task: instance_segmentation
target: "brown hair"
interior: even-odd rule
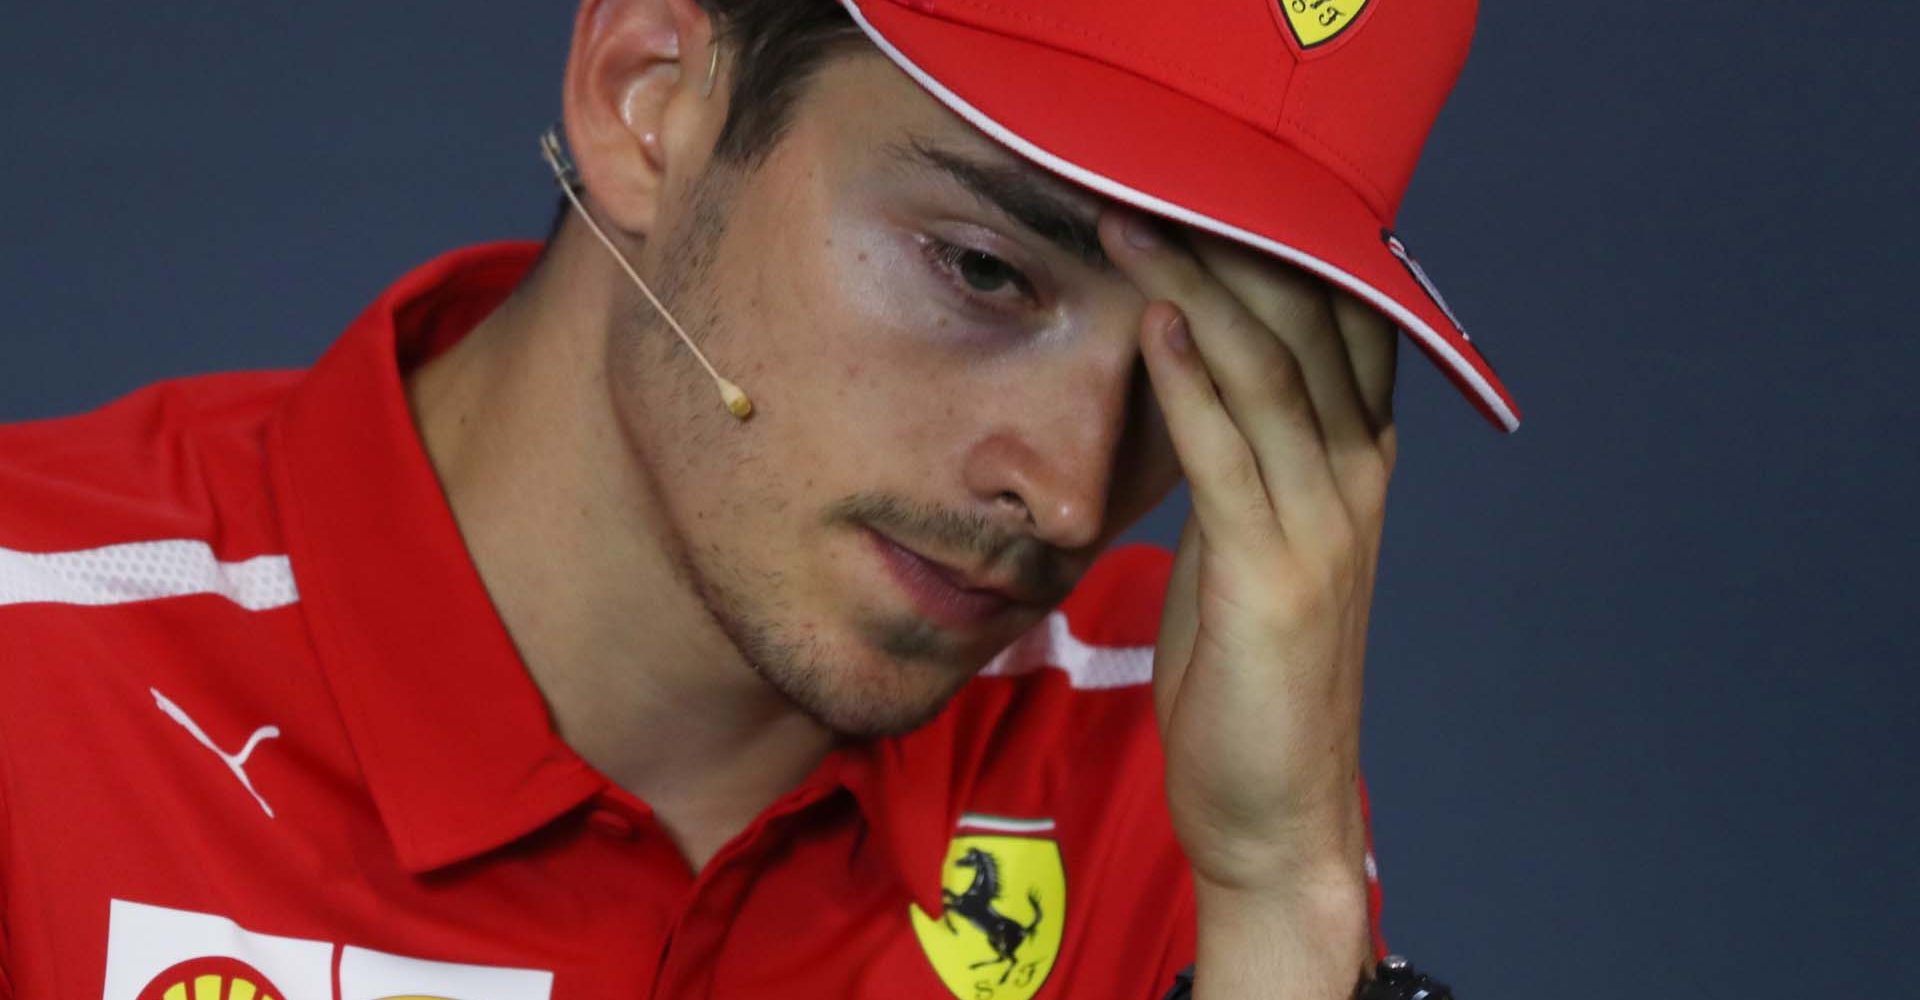
[[[714,18],[718,37],[733,72],[728,116],[716,145],[716,157],[739,166],[752,167],[777,144],[789,123],[793,103],[828,57],[864,37],[838,0],[700,0],[701,5]]]
[[[838,0],[696,0],[714,20],[716,35],[732,69],[728,116],[716,141],[715,156],[720,162],[745,169],[755,166],[776,146],[790,122],[792,106],[827,58],[864,37]],[[568,217],[571,205],[561,196],[546,237],[550,243]]]

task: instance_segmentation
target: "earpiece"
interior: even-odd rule
[[[718,44],[710,44],[710,60],[702,90],[702,97],[706,98],[712,96],[717,76],[719,48]]]
[[[715,381],[726,410],[742,422],[752,415],[753,409],[750,399],[738,386],[720,375],[676,320],[593,218],[578,195],[581,185],[576,169],[561,146],[557,124],[545,131],[541,138],[541,151],[565,196],[590,229],[642,293]],[[707,84],[710,91],[712,83],[711,73]],[[717,67],[717,45],[714,63]]]

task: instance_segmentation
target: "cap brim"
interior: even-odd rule
[[[1367,302],[1401,327],[1495,426],[1510,432],[1519,425],[1519,410],[1485,359],[1385,239],[1385,224],[1349,185],[1302,153],[1243,121],[1139,76],[1090,59],[919,13],[897,3],[841,1],[879,50],[955,113],[1023,157],[1107,197],[1255,248],[1313,273]]]

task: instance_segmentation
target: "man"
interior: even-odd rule
[[[1378,946],[1357,757],[1362,651],[1393,440],[1394,323],[1406,327],[1504,425],[1512,406],[1385,225],[1470,34],[1472,4],[1403,0],[1000,4],[983,0],[587,0],[578,12],[562,98],[577,206],[545,246],[472,247],[428,264],[377,301],[311,373],[219,376],[160,385],[90,415],[0,432],[0,997],[187,998],[1161,996],[1191,964],[1194,996],[1347,998],[1372,972]],[[1105,546],[1185,476],[1195,505],[1175,556]]]

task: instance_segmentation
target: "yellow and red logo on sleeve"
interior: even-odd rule
[[[264,975],[242,961],[225,957],[204,957],[186,960],[163,971],[153,979],[139,995],[139,1000],[284,1000],[283,995]]]
[[[550,1000],[553,975],[549,971],[424,960],[326,941],[258,933],[220,916],[116,900],[111,905],[104,1000]]]

